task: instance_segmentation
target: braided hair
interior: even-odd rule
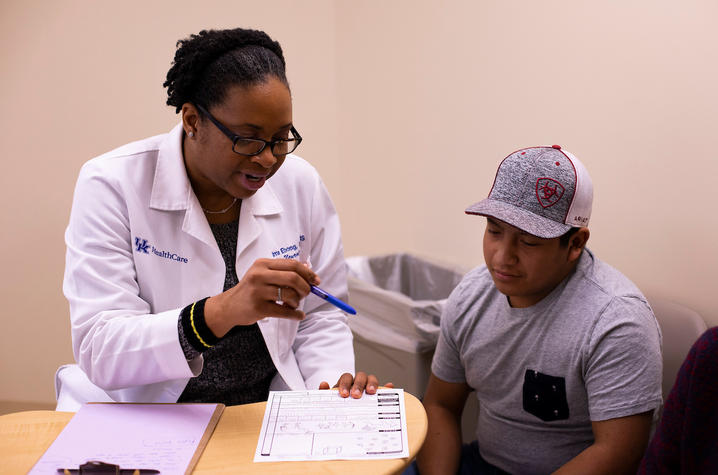
[[[262,31],[238,28],[222,30],[203,30],[177,42],[177,48],[173,63],[167,74],[163,87],[167,87],[167,105],[174,106],[179,114],[184,103],[196,103],[208,108],[223,101],[228,87],[232,85],[248,86],[264,82],[268,76],[273,76],[289,87],[285,72],[285,62],[281,46]]]

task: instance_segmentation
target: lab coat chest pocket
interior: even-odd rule
[[[291,320],[274,317],[269,317],[257,322],[261,330],[268,349],[273,358],[277,357],[281,360],[285,357],[287,353],[293,351],[292,347],[298,326],[298,322]]]
[[[278,335],[278,341],[279,353],[283,356],[293,351],[292,347],[295,339],[298,327],[298,322],[294,320],[282,319],[278,326],[279,330]]]
[[[295,320],[286,320],[284,325],[280,325],[281,329],[279,333],[279,350],[282,355],[294,350],[291,348],[294,344],[294,340],[297,335],[297,331],[299,327],[299,323]]]

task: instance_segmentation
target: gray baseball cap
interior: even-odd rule
[[[494,217],[533,235],[543,238],[553,238],[561,236],[572,227],[587,227],[591,214],[593,195],[593,187],[591,179],[584,165],[573,155],[557,145],[526,148],[512,153],[503,160],[498,169],[493,186],[487,198],[468,207],[465,211],[468,214]]]

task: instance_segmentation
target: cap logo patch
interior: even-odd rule
[[[543,208],[548,208],[556,204],[560,200],[566,190],[562,184],[551,178],[539,178],[536,183],[536,195],[539,202]]]

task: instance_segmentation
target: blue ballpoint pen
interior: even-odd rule
[[[312,285],[311,290],[312,293],[334,305],[344,311],[350,314],[354,315],[357,313],[355,309],[349,305],[316,286]]]

